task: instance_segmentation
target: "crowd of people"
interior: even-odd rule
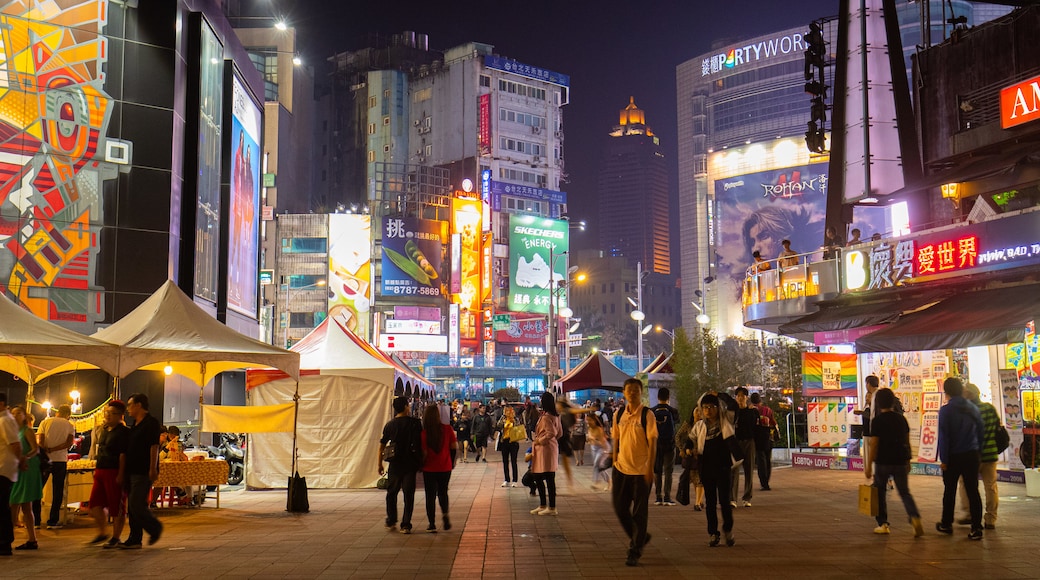
[[[147,395],[133,394],[125,402],[110,399],[104,410],[104,422],[94,433],[96,467],[89,502],[90,510],[99,534],[89,543],[107,548],[140,549],[145,531],[149,534],[148,544],[155,544],[162,534],[162,525],[148,508],[152,484],[157,479],[160,441],[160,422],[149,413]],[[14,550],[38,550],[40,546],[36,531],[41,525],[41,502],[48,477],[53,487],[51,506],[46,525],[50,530],[62,527],[61,514],[69,450],[73,443],[75,429],[70,421],[71,409],[67,404],[58,408],[56,416],[45,419],[38,430],[33,429],[34,416],[21,406],[7,407],[6,395],[0,390],[0,556],[11,556]],[[25,529],[26,541],[14,547],[16,524]],[[129,514],[129,534],[124,541],[119,541]],[[127,414],[134,419],[133,427],[127,427],[124,420]],[[111,532],[107,524],[110,518],[112,522]]]

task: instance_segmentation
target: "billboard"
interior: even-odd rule
[[[371,220],[369,215],[346,214],[329,214],[329,276],[327,281],[329,296],[328,317],[336,319],[347,328],[365,340],[369,340],[369,315],[371,296]]]
[[[216,304],[217,296],[222,205],[221,200],[221,172],[222,144],[221,133],[223,98],[224,70],[223,47],[215,34],[203,18],[201,22],[201,50],[199,87],[198,136],[199,135],[197,189],[194,193],[197,197],[194,295]]]
[[[567,261],[561,257],[568,249],[568,222],[535,216],[511,214],[510,219],[509,239],[510,255],[510,289],[507,308],[515,312],[548,313],[554,282],[566,280]],[[560,296],[559,308],[566,306],[565,296]]]
[[[386,296],[408,296],[439,297],[445,294],[447,289],[442,276],[442,267],[447,231],[447,222],[413,218],[385,217],[383,221],[382,252],[382,278],[381,295]]]
[[[228,307],[243,314],[255,318],[257,313],[258,258],[258,211],[260,199],[260,143],[262,132],[262,113],[236,75],[232,75],[231,100],[231,142],[233,149],[230,180],[230,220],[227,293]]]
[[[824,237],[827,184],[827,164],[813,164],[804,166],[766,171],[716,180],[715,185],[716,264],[721,303],[730,304],[738,310],[747,268],[753,263],[752,252],[759,251],[765,260],[775,260],[782,250],[781,240],[788,239],[792,241],[791,249],[798,253],[808,252],[820,247]],[[741,318],[737,311],[736,320]]]
[[[452,228],[453,238],[452,259],[458,262],[452,264],[453,279],[452,284],[453,302],[471,311],[480,310],[481,288],[481,275],[482,217],[483,213],[480,200],[456,198],[452,200]],[[457,284],[455,279],[457,273]]]

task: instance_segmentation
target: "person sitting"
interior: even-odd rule
[[[857,228],[853,228],[850,233],[851,233],[851,237],[846,244],[846,247],[856,245],[862,243],[861,236],[861,230]]]
[[[797,253],[791,249],[791,241],[785,238],[782,242],[783,250],[780,254],[778,261],[779,266],[782,268],[786,268],[798,265]]]
[[[760,252],[756,250],[752,255],[754,259],[754,263],[752,264],[751,269],[752,273],[755,273],[767,271],[771,269],[770,263],[762,258]]]

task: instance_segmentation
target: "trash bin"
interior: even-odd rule
[[[1040,497],[1040,471],[1036,468],[1024,469],[1026,489],[1026,495],[1029,497]]]

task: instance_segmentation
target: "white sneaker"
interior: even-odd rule
[[[543,510],[547,510],[549,509],[545,506],[540,506],[530,511],[530,514],[535,515],[540,515]]]
[[[744,501],[743,503],[743,507],[748,508],[752,507],[752,505],[750,501]]]
[[[874,533],[881,535],[890,534],[890,528],[889,524],[885,523],[880,525],[874,529]]]
[[[510,486],[514,488],[519,487],[517,483],[518,482],[512,482]]]
[[[502,485],[499,487],[507,488],[505,487],[509,487],[509,483],[508,481],[504,481]]]
[[[557,516],[558,512],[556,508],[547,508],[540,511],[538,515],[545,516]]]
[[[663,505],[663,502],[659,499],[658,499],[654,501],[653,505],[655,506],[659,506]]]

